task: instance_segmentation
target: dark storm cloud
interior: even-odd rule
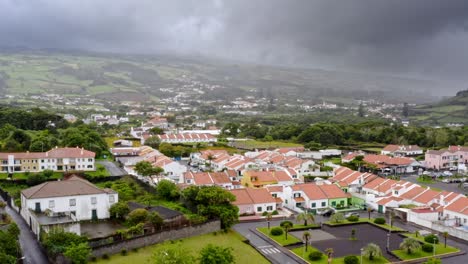
[[[34,47],[76,48],[103,51],[134,52],[173,52],[208,55],[267,63],[329,68],[382,71],[400,74],[429,76],[433,78],[453,78],[464,79],[468,68],[468,1],[464,0],[292,0],[247,0],[219,1],[91,0],[0,0],[0,45],[20,45]]]

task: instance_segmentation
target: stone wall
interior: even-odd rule
[[[201,225],[186,227],[181,229],[168,231],[163,231],[163,232],[134,238],[127,240],[121,241],[108,245],[100,246],[93,249],[92,256],[99,257],[105,254],[110,255],[120,253],[122,249],[131,250],[135,248],[139,248],[163,242],[167,240],[176,240],[189,237],[205,234],[221,230],[220,229],[220,221],[213,221]]]

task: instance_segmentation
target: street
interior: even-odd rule
[[[103,161],[101,160],[96,162],[104,166],[110,174],[112,176],[122,176],[127,175],[127,173],[115,163],[111,161]]]
[[[465,191],[464,190],[459,188],[458,185],[460,184],[456,183],[445,183],[438,181],[434,181],[434,183],[420,183],[417,181],[418,177],[417,175],[408,175],[410,176],[401,177],[401,180],[404,180],[418,184],[426,185],[430,187],[438,188],[444,190],[452,192],[465,193]]]
[[[10,208],[11,207],[6,206],[5,208],[6,212],[10,215],[12,219],[18,226],[21,232],[20,233],[19,240],[22,252],[24,258],[22,263],[29,264],[49,264],[48,260],[46,256],[41,249],[35,235],[32,232],[22,217],[15,211]],[[3,200],[0,196],[0,200],[4,201]]]

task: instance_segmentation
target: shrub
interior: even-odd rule
[[[262,216],[267,216],[268,214],[267,210],[266,212],[265,210],[262,214]]]
[[[272,215],[278,215],[279,214],[277,210],[274,210],[272,213]]]
[[[344,259],[344,263],[347,264],[359,264],[359,258],[356,256],[346,256]]]
[[[438,244],[439,240],[437,236],[433,234],[429,234],[431,235],[428,235],[424,237],[424,241],[432,244]]]
[[[359,217],[354,215],[350,216],[346,219],[351,222],[355,222],[359,221]]]
[[[292,226],[294,226],[294,225],[291,221],[285,220],[287,221],[282,221],[280,224],[281,228],[282,227],[287,223],[288,223]]]
[[[271,229],[270,234],[273,236],[279,236],[283,234],[283,230],[279,227],[275,227]]]
[[[127,250],[126,249],[122,249],[120,253],[121,253],[122,256],[126,256],[127,254]]]
[[[313,261],[320,260],[322,258],[323,254],[322,252],[318,251],[314,251],[310,253],[308,257],[309,257],[309,259]]]
[[[423,244],[422,246],[422,250],[425,252],[433,252],[434,248],[433,245],[429,244]]]
[[[382,225],[386,223],[386,220],[383,218],[376,218],[374,221],[375,225],[376,224]]]
[[[102,255],[102,258],[107,260],[108,258],[109,260],[109,255],[105,253],[105,254]]]
[[[97,260],[98,259],[94,256],[93,255],[90,259],[91,262],[96,262]]]

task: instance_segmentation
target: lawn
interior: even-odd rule
[[[255,149],[256,148],[274,148],[293,147],[302,147],[302,145],[300,144],[288,142],[278,141],[266,141],[250,140],[246,140],[248,141],[243,141],[235,142],[235,146],[239,148]]]
[[[20,179],[24,180],[28,178],[26,174],[27,173],[22,172],[20,173],[14,173],[13,175],[13,179]],[[51,178],[52,179],[62,179],[63,177],[63,173],[61,172],[54,172]],[[8,173],[0,173],[0,179],[7,179]],[[31,173],[28,175],[32,175],[37,173]]]
[[[432,256],[434,252],[425,252],[421,250],[410,255],[405,251],[401,250],[393,250],[395,251],[391,251],[401,259],[405,260],[425,257]],[[460,251],[458,250],[460,249],[450,246],[444,247],[443,238],[439,238],[440,242],[437,244],[435,244],[435,254],[437,255],[451,253]],[[405,233],[404,236],[413,238],[419,241],[426,243],[427,244],[431,244],[424,241],[424,237],[420,235],[417,237],[412,233]]]
[[[309,224],[306,226],[302,224],[293,224],[293,226],[290,231],[295,231],[303,229],[314,228],[316,228],[320,226],[319,224]],[[304,231],[306,231],[305,229]]]
[[[305,246],[300,246],[302,247],[298,247],[291,250],[293,253],[307,261],[308,263],[319,264],[328,264],[326,254],[323,255],[321,259],[316,261],[312,261],[308,259],[308,255],[313,251],[321,251],[313,247],[309,246],[307,251],[305,251]],[[362,258],[362,263],[365,264],[377,264],[390,263],[388,260],[383,257],[377,258],[372,261],[365,257]],[[344,263],[344,257],[339,257],[341,258],[333,258],[331,263],[334,264],[340,264]],[[357,255],[355,255],[359,258],[361,257]]]
[[[86,175],[92,177],[106,177],[110,176],[110,174],[106,167],[101,164],[97,163],[96,164],[96,171],[93,171],[85,172]]]
[[[431,184],[434,183],[434,182],[435,181],[430,178],[426,178],[418,177],[417,180],[419,183]]]
[[[158,244],[139,249],[138,252],[129,251],[128,256],[123,256],[119,254],[113,255],[108,260],[100,259],[96,262],[99,263],[125,264],[130,263],[150,263],[149,260],[150,260],[155,249],[163,248],[180,247],[185,248],[190,251],[195,257],[201,249],[210,243],[219,246],[228,247],[232,248],[236,263],[270,263],[266,259],[253,248],[247,244],[243,242],[244,238],[234,231],[231,231],[226,234],[219,231],[215,236],[213,233],[184,239],[179,243],[175,243],[167,242],[162,244]]]
[[[388,224],[382,224],[384,225],[376,224],[374,222],[374,218],[371,218],[370,220],[367,218],[358,218],[360,219],[356,222],[351,222],[345,219],[339,223],[329,221],[325,222],[327,224],[331,226],[335,226],[346,225],[357,223],[367,223],[372,224],[372,225],[381,227],[387,230],[396,231],[405,231],[405,230],[395,226],[392,226],[392,227]]]
[[[285,246],[298,243],[302,241],[298,239],[297,238],[290,234],[288,234],[287,240],[284,232],[281,236],[275,236],[271,235],[269,231],[267,227],[260,227],[262,228],[257,228],[257,230],[268,236],[270,238],[282,246]]]

